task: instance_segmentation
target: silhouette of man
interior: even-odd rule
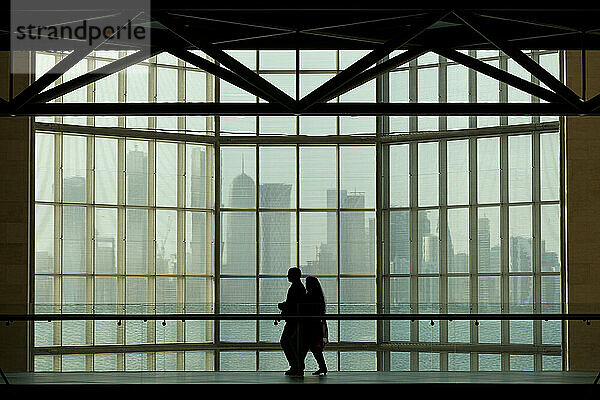
[[[281,346],[290,366],[290,370],[286,371],[286,375],[303,375],[304,369],[304,359],[307,353],[306,346],[302,337],[302,322],[298,319],[285,319],[285,324],[280,341]],[[287,316],[300,315],[306,295],[306,291],[304,286],[301,281],[301,272],[299,268],[293,267],[288,270],[287,278],[291,285],[288,290],[286,300],[278,304],[278,308],[282,311],[282,316]]]

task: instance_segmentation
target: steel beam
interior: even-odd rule
[[[396,49],[405,45],[432,25],[445,17],[450,11],[432,13],[423,20],[411,27],[408,32],[404,32],[379,46],[338,74],[310,93],[300,100],[299,109],[304,110],[328,97],[338,89],[371,66]]]
[[[440,321],[444,320],[453,321],[466,320],[470,321],[491,320],[515,321],[520,320],[551,320],[574,321],[578,320],[586,322],[600,320],[600,314],[596,313],[469,313],[388,313],[336,313],[321,315],[289,315],[284,317],[280,314],[252,314],[234,313],[228,314],[204,313],[134,314],[99,314],[95,313],[51,314],[0,314],[0,321],[65,321],[88,320],[104,320],[127,321],[135,320],[150,321],[199,320],[229,321],[234,320],[272,320],[294,319],[298,320],[311,319],[340,320],[379,320]]]
[[[12,107],[13,107],[17,110],[32,99],[51,84],[59,78],[72,67],[87,56],[93,49],[83,46],[76,49],[52,67],[52,68],[26,88],[10,102]]]
[[[184,49],[169,49],[168,52],[177,57],[191,64],[232,84],[233,85],[254,95],[270,102],[277,102],[271,95],[252,85],[231,71],[188,51]]]
[[[154,48],[149,51],[151,52],[139,51],[127,56],[80,76],[45,91],[39,94],[32,99],[32,103],[44,103],[55,99],[63,95],[87,85],[147,59],[162,52],[162,49]]]
[[[0,107],[0,116],[18,115],[53,116],[80,116],[105,115],[154,116],[213,115],[247,116],[270,115],[295,115],[296,113],[280,104],[266,103],[50,103],[42,104],[26,104],[16,114],[10,109]],[[302,115],[357,116],[381,115],[412,116],[437,116],[450,115],[483,116],[513,115],[517,116],[530,115],[582,115],[569,104],[545,103],[349,103],[323,103],[317,104],[301,113]],[[600,115],[597,111],[586,115]]]
[[[325,97],[321,102],[326,102],[351,90],[391,70],[411,61],[416,58],[428,52],[430,50],[420,47],[407,50],[407,51],[396,56],[361,73]]]
[[[509,85],[544,100],[548,102],[562,102],[562,98],[555,93],[549,90],[525,80],[493,66],[452,49],[445,49],[437,48],[432,51],[444,57],[452,60],[468,68],[472,69]]]
[[[520,50],[498,36],[485,27],[472,12],[462,11],[455,11],[454,13],[464,24],[468,26],[510,57],[520,65],[566,101],[581,111],[583,111],[583,102],[579,96]]]
[[[167,28],[174,34],[210,56],[222,65],[238,75],[263,92],[270,93],[273,98],[290,110],[296,110],[296,101],[288,95],[259,75],[245,66],[240,62],[213,44],[205,40],[198,38],[192,38],[186,35],[184,36],[175,29],[176,24],[169,17],[164,14],[157,15],[155,14],[153,18]]]

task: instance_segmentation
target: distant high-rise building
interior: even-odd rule
[[[63,271],[77,272],[86,270],[86,243],[85,239],[86,227],[86,211],[84,206],[66,206],[62,207],[62,230],[63,244],[62,259]],[[66,201],[79,202],[85,202],[86,194],[85,177],[71,177],[63,179],[63,198]]]
[[[280,211],[266,211],[261,213],[260,225],[260,241],[261,245],[260,258],[261,272],[278,273],[285,273],[290,267],[292,246],[291,239],[291,216],[290,212]],[[261,184],[259,189],[260,205],[262,208],[285,209],[289,208],[291,203],[291,185],[280,183],[269,183],[265,184]]]
[[[491,266],[496,264],[492,264],[491,252],[490,229],[490,222],[488,218],[479,218],[478,221],[478,272],[491,272]]]
[[[228,213],[226,240],[225,262],[229,271],[246,271],[250,268],[248,263],[253,263],[256,257],[256,242],[255,219],[254,213]],[[243,161],[242,162],[242,170],[240,174],[233,179],[230,189],[229,198],[230,208],[249,209],[254,208],[255,202],[255,183],[253,179],[244,172]]]
[[[195,211],[191,215],[191,237],[185,239],[189,242],[189,251],[186,258],[187,269],[195,271],[206,271],[206,266],[207,236],[206,215]],[[207,199],[206,195],[207,191],[206,168],[206,153],[205,149],[193,148],[189,155],[191,158],[191,169],[189,178],[190,186],[189,207],[194,208],[205,208]]]
[[[367,264],[372,262],[368,260],[367,229],[366,215],[364,211],[343,211],[340,216],[340,243],[339,247],[340,255],[340,266],[343,272],[348,273],[362,273],[371,271],[372,265]],[[339,195],[339,203],[341,209],[364,209],[365,205],[365,196],[363,192],[349,192],[346,190],[340,190]],[[328,243],[333,243],[328,240],[336,234],[335,214],[328,215],[328,222],[327,231]],[[336,190],[327,190],[328,208],[335,208],[336,202]]]
[[[519,236],[510,237],[509,245],[510,257],[510,272],[530,272],[532,269],[532,240],[533,239]]]
[[[390,266],[394,272],[408,272],[410,268],[410,236],[409,211],[392,211],[390,214],[390,262],[394,264]]]
[[[129,273],[136,272],[143,272],[147,271],[148,259],[148,219],[146,210],[131,209],[127,209],[127,225],[126,229],[127,241],[127,249],[126,268]],[[136,147],[132,150],[129,150],[126,157],[127,193],[126,201],[128,205],[144,205],[148,203],[148,162],[147,153],[142,151]]]
[[[104,237],[95,235],[95,265],[96,271],[101,271],[105,272],[112,271],[116,271],[116,246],[115,239],[111,237]]]
[[[134,149],[127,152],[126,161],[127,187],[127,203],[131,205],[144,205],[148,203],[148,157],[146,152],[139,150],[135,147]]]
[[[436,232],[432,232],[431,227],[431,222],[426,212],[419,212],[418,217],[419,256],[419,273],[434,273],[439,271],[439,237],[436,229]]]

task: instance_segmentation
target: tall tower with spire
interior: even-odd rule
[[[227,214],[227,228],[225,248],[225,258],[224,262],[227,271],[234,272],[250,272],[254,271],[254,261],[256,258],[256,225],[255,214],[252,212],[232,212]],[[250,210],[254,208],[256,200],[255,191],[256,189],[254,180],[244,172],[244,160],[242,156],[241,165],[241,173],[233,179],[230,189],[229,196],[229,203],[231,208],[236,209],[245,209]]]

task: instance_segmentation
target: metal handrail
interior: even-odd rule
[[[431,321],[442,320],[452,321],[457,320],[469,320],[473,321],[488,320],[579,320],[589,323],[593,320],[600,320],[600,313],[496,313],[458,313],[454,314],[442,313],[413,313],[409,314],[403,313],[369,314],[361,313],[357,314],[341,313],[318,315],[284,315],[274,313],[264,314],[230,313],[226,314],[210,313],[173,313],[151,314],[122,314],[82,313],[48,313],[46,314],[0,314],[0,321],[10,322],[19,321],[53,321],[76,320],[115,320],[119,321],[128,320],[185,320],[269,320],[314,319],[337,320],[427,320]]]

